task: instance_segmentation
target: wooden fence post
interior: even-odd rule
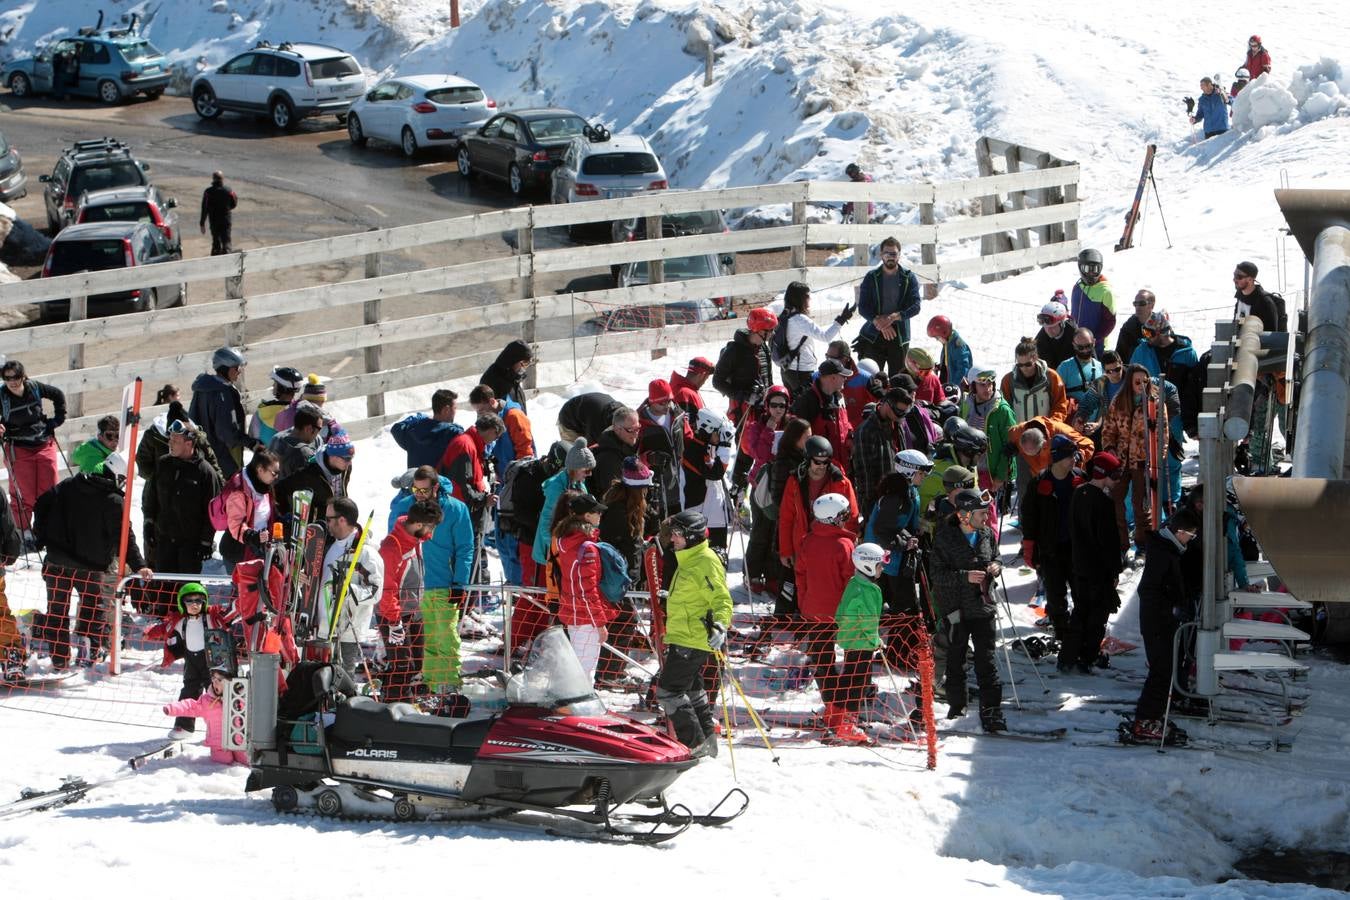
[[[920,224],[931,226],[935,225],[935,203],[921,203],[919,206]],[[923,243],[921,247],[921,263],[928,265],[935,265],[937,261],[937,248],[936,244]],[[923,286],[923,298],[931,300],[937,296],[939,287],[935,276],[933,280],[925,282]]]
[[[73,322],[86,319],[88,310],[88,299],[87,295],[71,297],[69,304],[69,321]],[[84,368],[85,362],[85,345],[82,341],[69,346],[68,353],[68,370],[78,370]],[[84,407],[83,398],[83,391],[77,393],[73,392],[67,403],[67,416],[72,418],[82,416]]]
[[[382,346],[378,343],[364,349],[365,370],[367,374],[382,371]],[[378,325],[382,320],[382,298],[363,302],[363,325]],[[385,412],[385,398],[382,390],[366,395],[367,417],[383,416]],[[365,255],[365,268],[364,277],[368,279],[380,277],[381,268],[381,255],[378,251]],[[367,231],[379,231],[379,228],[372,226]]]
[[[664,282],[664,261],[660,259],[648,260],[648,284],[659,284]],[[663,217],[658,215],[646,217],[645,225],[648,238],[653,239],[664,237],[662,230]],[[664,303],[659,303],[652,309],[652,328],[664,328],[666,323],[665,308]],[[651,358],[656,359],[664,357],[667,351],[664,347],[652,349]]]
[[[870,267],[870,242],[854,245],[854,266]],[[864,225],[871,223],[868,209],[869,201],[854,202],[854,223]]]
[[[1063,223],[1063,241],[1068,242],[1078,241],[1078,220],[1074,218]],[[1063,186],[1063,199],[1066,204],[1076,203],[1078,199],[1078,184],[1074,182]]]
[[[243,254],[240,253],[240,274],[235,276],[227,276],[225,280],[225,294],[227,300],[240,300],[244,298],[243,285]],[[247,321],[245,317],[227,328],[227,341],[230,346],[243,346],[246,342],[246,331]]]
[[[790,267],[797,269],[803,269],[807,263],[807,244],[804,236],[802,242],[791,247],[790,254]],[[806,225],[806,201],[793,201],[792,206],[792,223],[796,226]]]
[[[527,226],[517,229],[517,255],[524,257],[525,274],[521,278],[521,298],[535,300],[533,206],[528,208]],[[522,339],[531,346],[532,353],[536,344],[537,324],[537,302],[532,304],[530,316],[522,325]],[[538,367],[537,363],[530,366],[527,371],[524,387],[527,391],[537,388],[537,371]]]

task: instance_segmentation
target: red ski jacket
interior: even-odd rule
[[[805,495],[811,491],[806,483],[807,477],[800,469],[787,480],[779,508],[779,520],[778,543],[780,557],[792,557],[797,554],[799,545],[812,522],[810,499]],[[831,464],[822,489],[814,494],[815,498],[826,493],[837,493],[849,498],[851,511],[850,528],[856,529],[858,510],[855,492],[850,481],[837,466]]]
[[[617,610],[604,597],[600,589],[602,566],[600,551],[586,532],[577,531],[553,540],[553,550],[559,569],[560,576],[558,584],[559,596],[558,619],[567,626],[588,625],[603,628],[617,616]]]
[[[430,537],[415,538],[404,529],[407,516],[400,516],[395,522],[393,527],[380,544],[379,552],[384,568],[384,578],[381,597],[377,609],[377,616],[380,622],[390,624],[399,622],[405,609],[412,613],[420,602],[422,583],[422,546]],[[415,577],[409,582],[410,569]]]
[[[167,642],[173,634],[183,635],[182,629],[187,617],[181,612],[175,611],[170,613],[157,624],[148,629],[145,634],[148,640],[166,642],[161,667],[169,667],[177,658],[168,649]],[[220,605],[210,605],[205,612],[205,629],[226,630],[241,617],[236,611]]]
[[[855,535],[846,528],[814,521],[800,543],[795,562],[796,596],[801,616],[809,622],[833,622],[845,587],[854,574],[851,556],[855,546]]]

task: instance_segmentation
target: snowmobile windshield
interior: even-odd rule
[[[602,715],[605,710],[562,628],[554,625],[535,638],[524,670],[511,676],[506,684],[507,703],[543,707],[574,715]]]

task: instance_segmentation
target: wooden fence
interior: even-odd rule
[[[68,367],[32,375],[68,392],[74,433],[92,432],[95,415],[82,416],[84,394],[117,388],[139,375],[151,383],[207,371],[212,350],[225,342],[244,347],[252,364],[287,363],[305,369],[307,359],[362,350],[365,372],[333,379],[329,395],[339,398],[366,397],[366,418],[345,423],[356,437],[368,435],[404,413],[385,410],[386,392],[478,376],[501,348],[465,337],[465,353],[385,369],[381,350],[388,345],[515,325],[544,362],[565,361],[593,341],[589,356],[628,353],[723,339],[739,324],[732,320],[536,341],[539,323],[576,314],[580,309],[659,305],[673,301],[779,293],[793,279],[821,288],[859,277],[862,269],[807,266],[808,247],[855,244],[860,265],[869,263],[869,247],[888,235],[920,248],[920,262],[909,264],[926,283],[963,279],[1074,259],[1079,205],[1076,200],[979,216],[954,213],[937,222],[936,209],[966,209],[972,201],[1013,191],[1062,189],[1062,196],[1075,197],[1080,168],[1065,166],[954,182],[909,184],[806,182],[692,192],[673,191],[561,206],[529,206],[138,268],[76,274],[0,286],[0,308],[71,298],[69,320],[0,332],[0,353],[13,357],[40,350],[68,349]],[[649,217],[649,234],[660,234],[660,216],[683,212],[776,206],[790,207],[791,225],[632,242],[538,249],[536,238],[541,230],[602,223],[621,218]],[[162,310],[86,319],[87,296],[179,282],[190,285],[225,279],[225,299]],[[659,261],[683,256],[788,249],[787,268],[686,281],[662,282]],[[449,241],[510,235],[511,254],[382,275],[380,255]],[[652,285],[561,294],[535,294],[537,275],[581,271],[642,260],[652,261]],[[167,337],[204,326],[214,329],[208,339],[169,355],[85,365],[86,344],[147,335]],[[384,314],[386,300],[479,285],[509,286],[519,284],[518,298],[392,318]],[[322,312],[363,303],[362,324],[244,343],[245,325],[282,316]],[[246,279],[263,272],[365,258],[364,278],[251,294]],[[915,224],[808,224],[809,206],[846,202],[916,208]],[[991,254],[977,254],[971,240],[991,234],[1057,226],[1065,240]]]

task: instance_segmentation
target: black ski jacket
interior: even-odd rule
[[[1072,571],[1075,576],[1096,579],[1114,579],[1122,570],[1120,535],[1115,520],[1114,502],[1108,494],[1090,484],[1082,484],[1073,493],[1070,509],[1072,535]]]
[[[625,443],[611,427],[602,433],[591,449],[596,461],[592,474],[586,481],[588,493],[598,498],[603,497],[614,483],[621,480],[624,457],[637,455],[638,451],[636,444]]]
[[[29,379],[24,382],[22,395],[17,397],[7,388],[0,386],[0,422],[6,427],[4,439],[17,445],[32,448],[45,447],[51,440],[52,433],[65,422],[66,414],[66,402],[64,394],[61,390],[50,385]],[[49,399],[53,405],[53,418],[47,419],[42,404],[43,399]]]
[[[157,547],[166,542],[181,544],[196,543],[208,552],[214,541],[215,530],[211,525],[207,509],[210,502],[221,490],[222,482],[218,472],[195,451],[190,459],[179,459],[166,453],[156,461],[154,482],[147,488],[144,509],[147,524],[153,523]]]
[[[614,414],[617,410],[626,407],[626,404],[603,392],[587,392],[568,399],[559,410],[557,421],[559,425],[569,429],[586,438],[588,444],[596,444],[605,430],[611,427]]]
[[[531,358],[532,354],[529,344],[522,340],[517,339],[508,343],[495,360],[484,372],[479,381],[491,387],[496,397],[501,400],[509,398],[520,405],[522,412],[527,412],[527,404],[523,386],[524,374],[517,374],[513,367],[520,362]]]
[[[46,565],[58,569],[75,569],[100,572],[109,570],[117,558],[123,513],[124,495],[110,474],[101,473],[82,473],[60,482],[36,501],[34,511],[34,532],[39,544],[47,549]],[[145,565],[133,532],[128,531],[127,562],[133,571]]]
[[[717,361],[712,378],[713,387],[730,400],[747,404],[774,383],[771,360],[767,341],[756,348],[750,342],[750,331],[743,327],[735,332],[732,340],[725,345]]]
[[[939,616],[945,617],[959,609],[962,621],[989,619],[995,617],[996,605],[992,586],[987,591],[967,580],[967,573],[972,570],[982,570],[998,558],[998,549],[991,530],[987,526],[978,532],[976,541],[973,547],[959,525],[956,515],[952,513],[936,530],[930,555],[930,574]]]

